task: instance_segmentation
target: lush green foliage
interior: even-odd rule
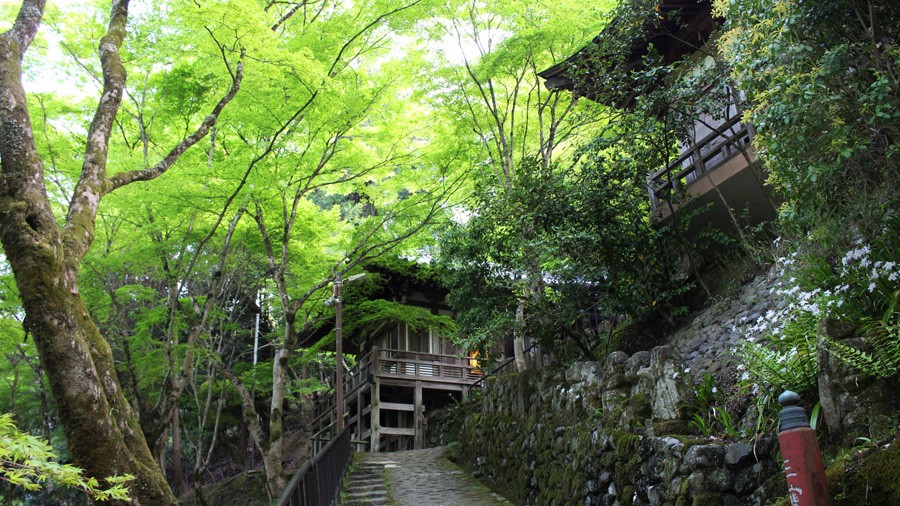
[[[462,332],[470,347],[486,347],[499,338],[526,333],[568,358],[594,357],[599,345],[610,337],[601,324],[629,318],[641,321],[661,317],[670,323],[684,310],[677,299],[689,288],[678,274],[683,253],[670,230],[657,230],[650,226],[645,176],[650,168],[661,166],[676,153],[675,121],[688,122],[687,113],[658,120],[659,94],[641,98],[640,109],[629,113],[602,106],[618,103],[619,96],[651,81],[655,84],[670,70],[651,65],[648,72],[621,72],[609,59],[625,58],[633,39],[654,16],[644,3],[630,2],[614,11],[618,19],[611,28],[623,30],[619,37],[603,37],[595,51],[573,61],[582,66],[585,59],[600,58],[604,67],[575,72],[576,86],[597,101],[579,101],[563,110],[563,98],[522,85],[528,73],[521,69],[502,82],[496,67],[473,66],[470,85],[482,90],[485,104],[471,98],[471,117],[490,155],[484,175],[478,176],[471,218],[451,228],[443,237],[442,252]],[[515,102],[509,98],[510,90],[529,94],[529,102],[537,103],[538,130],[510,134],[506,121],[513,118]],[[537,46],[519,44],[518,53],[530,52],[519,60],[532,66],[553,42],[541,40]],[[485,80],[505,83],[499,100]],[[577,46],[566,52],[553,52],[555,64],[572,53]],[[596,18],[604,24],[611,15],[606,12]],[[497,141],[505,135],[509,140],[504,144]],[[509,48],[500,46],[498,55]]]
[[[694,386],[695,398],[690,407],[691,417],[688,425],[702,435],[707,436],[715,434],[722,434],[736,438],[744,435],[738,430],[735,418],[725,406],[725,395],[718,388],[713,377],[705,373],[702,378]]]
[[[367,300],[348,306],[344,314],[347,322],[344,328],[348,336],[354,336],[358,341],[363,342],[381,328],[390,327],[399,323],[405,323],[412,331],[420,331],[430,329],[441,335],[454,335],[457,330],[457,325],[451,317],[432,314],[428,309],[382,299]]]
[[[346,304],[347,335],[361,339],[382,325],[400,322],[458,335],[469,348],[489,348],[498,338],[528,334],[564,358],[598,357],[615,321],[673,322],[686,310],[681,298],[692,289],[694,247],[679,237],[690,221],[683,213],[668,229],[650,226],[645,175],[678,156],[678,142],[700,117],[717,117],[734,98],[758,129],[757,149],[785,201],[783,230],[791,304],[785,312],[766,316],[771,329],[766,343],[749,343],[740,353],[755,380],[800,391],[814,387],[816,323],[825,314],[859,323],[867,330],[873,350],[854,350],[832,342],[828,349],[866,372],[884,377],[897,372],[898,137],[900,133],[897,13],[887,2],[740,0],[718,2],[727,21],[710,64],[690,72],[651,48],[637,69],[623,67],[635,37],[660,20],[652,0],[628,0],[612,11],[610,2],[457,2],[376,0],[296,4],[274,2],[161,0],[133,7],[123,58],[130,79],[109,150],[110,174],[152,166],[200,122],[230,83],[239,59],[246,63],[243,88],[202,144],[186,152],[173,169],[149,185],[133,184],[103,197],[93,245],[79,272],[79,290],[112,349],[119,376],[155,452],[192,467],[179,476],[201,476],[215,459],[234,459],[230,441],[258,421],[257,450],[267,452],[283,433],[278,419],[286,412],[300,420],[311,395],[327,388],[335,367],[328,331],[334,314],[322,304],[335,273],[357,272],[374,259],[394,254],[441,259],[440,280],[449,287],[458,322],[382,299]],[[36,143],[45,161],[47,186],[58,221],[64,220],[83,161],[85,133],[100,84],[95,42],[104,31],[104,5],[51,6],[25,72]],[[0,408],[14,413],[24,427],[50,438],[55,416],[34,345],[22,329],[24,316],[11,273],[0,272]],[[592,52],[581,53],[575,80],[595,101],[545,89],[536,73],[563,60],[589,42],[614,15],[617,20]],[[696,411],[701,432],[731,425],[726,413],[712,399]],[[5,2],[0,14],[3,30],[15,17]],[[741,222],[732,231],[746,250]],[[78,89],[44,86],[59,79]],[[612,108],[636,96],[628,111]],[[173,432],[187,440],[176,451]],[[273,403],[281,388],[288,405]]]
[[[35,437],[19,431],[13,422],[12,414],[1,414],[0,419],[0,480],[30,492],[41,490],[45,482],[50,481],[58,485],[80,489],[99,501],[106,501],[110,500],[125,501],[129,500],[128,483],[134,479],[132,476],[108,477],[103,480],[106,484],[102,485],[96,478],[83,476],[80,468],[56,462],[56,457],[46,443]]]
[[[750,374],[773,385],[791,384],[811,390],[818,320],[827,316],[857,324],[868,341],[864,350],[826,339],[827,349],[865,373],[883,377],[895,374],[898,282],[895,269],[898,252],[897,227],[898,186],[900,175],[897,141],[900,130],[900,51],[896,44],[900,22],[897,10],[882,2],[835,1],[811,2],[747,1],[718,2],[717,7],[728,21],[719,45],[723,59],[731,63],[731,75],[745,95],[744,108],[757,130],[757,149],[771,175],[771,181],[786,200],[781,213],[781,242],[775,249],[783,282],[782,294],[790,301],[785,309],[766,315],[755,326],[772,331],[767,342],[747,344],[741,353]]]
[[[896,208],[900,163],[897,142],[900,131],[900,49],[897,45],[898,11],[887,2],[834,0],[818,2],[785,2],[773,0],[719,1],[719,9],[729,22],[721,45],[724,59],[732,64],[734,80],[746,96],[746,110],[758,132],[757,143],[775,185],[787,200],[782,216],[807,228],[815,228],[822,219],[861,226]]]

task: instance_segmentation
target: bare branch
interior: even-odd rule
[[[184,152],[202,139],[216,123],[219,115],[225,107],[234,97],[238,91],[243,77],[243,63],[244,51],[238,64],[232,81],[232,85],[228,92],[223,96],[210,113],[197,128],[194,133],[184,139],[154,166],[147,169],[131,171],[117,174],[110,179],[109,192],[136,181],[144,181],[151,180],[165,173],[178,159]]]
[[[349,38],[341,48],[335,57],[328,73],[329,77],[333,77],[337,74],[336,70],[343,57],[344,52],[348,50],[351,45],[360,37],[372,28],[380,23],[385,19],[404,10],[411,8],[421,2],[421,0],[415,0],[415,1],[380,15]]]

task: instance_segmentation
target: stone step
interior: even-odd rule
[[[383,489],[382,490],[360,491],[353,491],[351,490],[346,492],[346,496],[349,498],[368,497],[387,497],[387,491]]]
[[[352,495],[354,496],[371,494],[372,495],[382,495],[386,493],[383,485],[379,487],[375,487],[361,488],[352,487],[347,490],[347,495]]]
[[[345,504],[372,503],[387,503],[389,498],[386,494],[381,495],[353,496],[345,495]]]
[[[351,478],[348,484],[348,488],[353,488],[362,487],[366,488],[377,487],[384,487],[384,482],[382,479],[360,480],[355,480]]]
[[[349,479],[351,484],[374,483],[383,483],[383,480],[381,476],[375,476],[377,475],[362,477],[357,477],[351,475]]]
[[[383,458],[375,462],[356,462],[353,471],[349,476],[342,496],[344,500],[344,506],[390,506],[390,499],[384,475],[385,466],[390,462]]]
[[[361,467],[353,474],[365,474],[367,473],[372,474],[376,474],[381,472],[385,467],[380,465],[378,466],[373,466]]]
[[[355,481],[358,480],[371,480],[378,479],[380,480],[382,476],[382,471],[371,473],[372,472],[361,473],[353,473],[350,475],[350,479]]]

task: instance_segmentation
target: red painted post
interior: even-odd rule
[[[796,392],[786,391],[777,398],[783,408],[780,414],[780,431],[778,437],[787,480],[790,504],[794,506],[831,506],[831,500],[827,487],[822,459],[814,430],[810,428],[808,419],[803,408],[799,406],[800,398]]]

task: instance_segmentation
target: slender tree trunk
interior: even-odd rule
[[[525,309],[527,302],[527,298],[523,296],[519,301],[515,314],[516,322],[516,326],[513,343],[514,354],[517,370],[521,372],[528,369],[524,351],[525,315]]]
[[[250,437],[256,446],[264,455],[268,454],[267,442],[264,437],[259,421],[259,417],[257,412],[250,392],[235,374],[226,367],[222,367],[222,372],[231,383],[237,391],[242,400],[243,406],[243,420]],[[282,489],[277,491],[277,494],[273,494],[271,482],[267,483],[267,489],[270,495],[270,499],[278,497],[286,484],[284,477],[280,477],[283,483]],[[270,473],[267,467],[267,480]],[[264,466],[266,461],[264,458]]]
[[[44,380],[44,373],[39,360],[33,360],[28,357],[27,354],[23,354],[23,358],[32,370],[39,389],[39,396],[42,412],[42,429],[45,441],[51,441],[52,433],[51,413],[49,401]]]
[[[173,471],[176,494],[181,495],[187,492],[187,486],[185,482],[185,478],[182,465],[182,454],[181,435],[178,409],[176,408],[173,413],[172,422],[173,446],[173,451],[172,455],[173,463]]]
[[[23,351],[22,358],[31,370],[34,375],[34,379],[37,383],[38,389],[38,397],[41,401],[41,431],[43,432],[45,440],[50,441],[53,431],[53,426],[51,422],[50,405],[50,401],[47,397],[47,388],[44,384],[44,370],[41,366],[41,361],[29,358]]]
[[[284,346],[277,349],[273,362],[273,377],[272,398],[270,408],[269,433],[268,447],[263,456],[264,465],[269,489],[273,497],[278,497],[286,487],[287,483],[283,467],[283,414],[284,398],[286,387],[288,362],[297,343],[297,336],[294,327],[294,315],[286,315],[287,328]]]
[[[10,398],[11,408],[11,412],[13,416],[13,420],[17,425],[20,422],[17,410],[17,394],[19,378],[19,364],[20,358],[7,354],[7,359],[13,367],[13,379],[10,390],[11,400]]]

